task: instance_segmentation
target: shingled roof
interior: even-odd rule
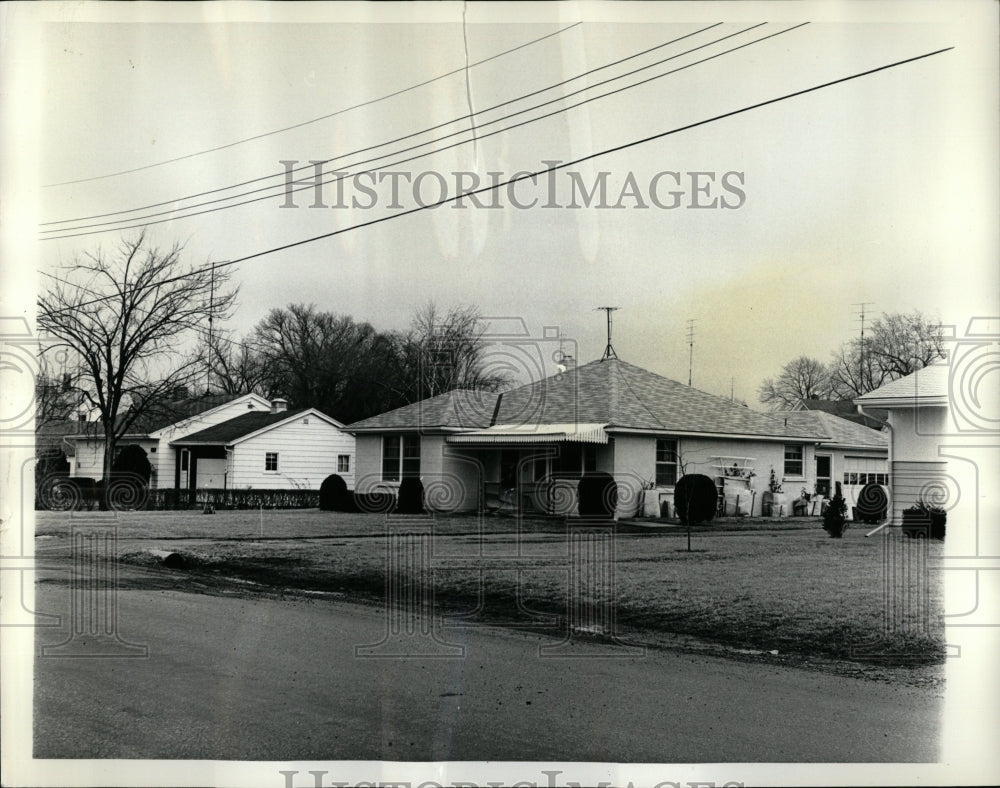
[[[872,429],[847,419],[821,411],[808,411],[781,412],[780,417],[787,418],[789,424],[818,433],[825,436],[824,443],[829,446],[848,448],[888,450],[888,434]]]
[[[815,433],[786,422],[782,419],[755,411],[722,397],[704,392],[617,359],[589,362],[576,369],[503,394],[496,416],[496,423],[523,423],[528,420],[541,424],[559,422],[606,423],[608,428],[650,430],[684,434],[721,434],[741,436],[815,439]]]
[[[490,426],[497,394],[465,389],[458,389],[368,418],[347,426],[348,431],[368,431],[422,429],[476,429]]]
[[[300,409],[293,411],[283,411],[276,413],[265,411],[259,411],[249,412],[170,442],[173,445],[202,444],[226,445],[265,428],[302,415],[311,409]]]
[[[888,383],[855,399],[860,405],[879,405],[885,407],[895,407],[918,404],[925,405],[947,405],[949,394],[949,379],[950,367],[946,361],[929,365],[911,374]]]
[[[814,431],[800,428],[779,418],[751,410],[722,397],[706,393],[616,359],[594,362],[499,395],[490,394],[461,390],[451,392],[349,425],[349,432],[418,429],[482,429],[492,425],[603,424],[609,429],[636,429],[685,434],[710,434],[814,440],[820,437]]]

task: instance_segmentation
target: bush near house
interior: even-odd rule
[[[886,519],[888,507],[888,497],[882,486],[876,483],[868,483],[860,491],[854,511],[854,519],[869,524],[876,524]]]
[[[343,512],[355,510],[353,499],[349,494],[346,482],[342,477],[336,474],[332,474],[323,481],[320,488],[319,501],[319,509],[326,511],[338,511]]]
[[[845,531],[848,525],[846,502],[838,488],[834,497],[829,503],[823,514],[823,528],[829,534],[831,538],[842,538]]]
[[[396,508],[396,512],[402,514],[424,514],[424,489],[420,478],[408,477],[403,479],[400,485]]]
[[[903,519],[902,530],[905,536],[912,538],[928,537],[943,541],[945,537],[947,513],[943,508],[930,505],[921,501],[902,512]]]
[[[617,508],[618,496],[617,484],[612,476],[605,472],[593,472],[584,474],[578,485],[578,511],[580,517],[612,519]]]
[[[681,477],[676,483],[674,495],[676,513],[682,524],[688,525],[704,522],[710,522],[714,517],[718,504],[718,489],[712,478],[701,474],[688,474]]]

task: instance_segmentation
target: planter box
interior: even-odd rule
[[[904,510],[902,514],[902,531],[905,536],[912,538],[932,538],[944,541],[946,529],[946,513],[922,511]]]

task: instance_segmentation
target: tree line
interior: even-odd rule
[[[918,370],[938,359],[945,358],[943,326],[917,311],[907,313],[884,313],[866,329],[864,338],[858,337],[844,343],[830,354],[828,362],[802,355],[784,365],[778,376],[764,380],[758,390],[759,401],[773,411],[792,408],[802,400],[811,398],[850,400]]]
[[[63,267],[38,299],[38,323],[44,343],[36,385],[36,431],[85,411],[98,414],[94,429],[105,441],[104,479],[109,477],[119,441],[149,416],[184,417],[183,404],[200,393],[260,394],[269,398],[285,397],[293,408],[314,407],[343,422],[351,422],[457,388],[497,391],[511,381],[488,370],[482,354],[484,325],[475,306],[455,306],[441,312],[433,303],[418,309],[407,331],[384,331],[350,317],[301,303],[270,311],[247,336],[235,340],[216,327],[231,316],[239,298],[228,267],[183,265],[181,245],[159,248],[144,233],[120,240],[114,248],[81,253]]]

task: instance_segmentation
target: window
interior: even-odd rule
[[[669,439],[657,439],[656,444],[655,475],[656,486],[672,486],[676,484],[677,476],[677,441]]]
[[[278,471],[278,453],[274,452],[267,452],[265,455],[265,471]]]
[[[597,447],[592,444],[565,443],[561,446],[558,454],[553,460],[554,472],[562,477],[569,478],[578,477],[584,473],[592,472],[597,470]]]
[[[337,466],[338,473],[348,473],[350,470],[350,455],[338,455]]]
[[[804,464],[803,460],[804,450],[802,445],[785,445],[784,450],[784,476],[789,477],[802,477]]]
[[[406,434],[408,435],[387,435],[383,437],[382,468],[382,481],[397,481],[409,477],[419,477],[420,469],[420,439],[419,435]]]

